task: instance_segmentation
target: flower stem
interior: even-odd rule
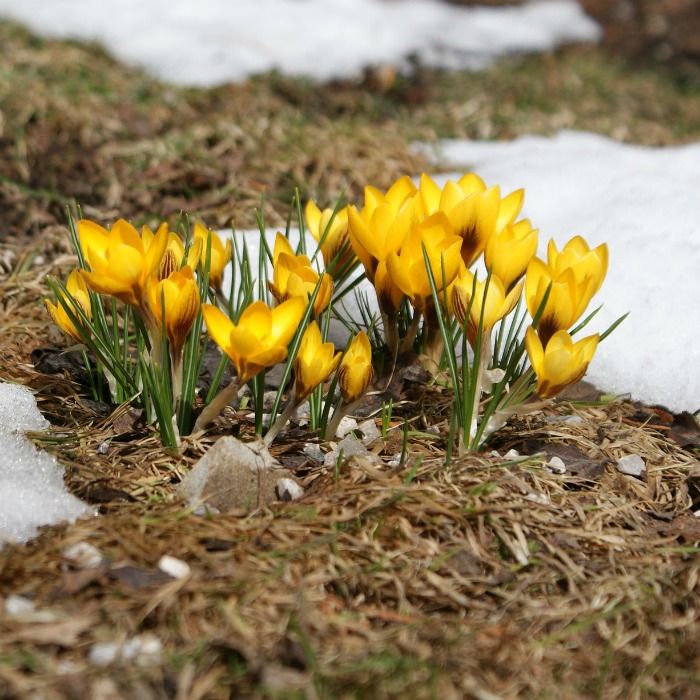
[[[296,397],[296,393],[293,392],[285,408],[263,438],[263,442],[266,447],[269,447],[272,442],[291,417],[294,411],[302,401]]]
[[[349,404],[342,403],[336,409],[324,432],[321,437],[324,439],[333,439],[336,435],[339,425],[343,418],[358,406],[359,406],[364,397],[364,393],[361,398]]]
[[[422,314],[420,310],[414,308],[414,314],[406,335],[402,340],[399,349],[399,353],[404,353],[411,350],[418,331]]]
[[[195,423],[193,432],[197,432],[205,429],[220,412],[227,405],[237,398],[239,387],[238,380],[236,377],[229,385],[219,392],[209,404],[205,407]]]

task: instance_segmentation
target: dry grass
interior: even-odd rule
[[[442,434],[412,439],[407,463],[399,469],[351,461],[336,474],[310,463],[292,440],[277,446],[278,457],[304,479],[308,492],[301,501],[255,512],[209,518],[192,514],[173,500],[174,485],[208,446],[190,439],[180,455],[162,451],[154,434],[137,422],[94,414],[79,388],[62,375],[41,375],[30,362],[29,351],[54,342],[40,303],[46,274],[68,269],[70,252],[59,221],[63,204],[75,198],[98,217],[167,215],[184,206],[219,226],[233,214],[242,225],[266,188],[270,220],[281,220],[293,185],[303,185],[324,199],[346,185],[352,197],[365,181],[384,186],[397,175],[421,167],[408,145],[413,137],[462,134],[500,137],[567,126],[590,128],[649,143],[681,142],[699,136],[698,113],[685,91],[653,73],[636,72],[591,51],[535,58],[475,76],[417,75],[413,83],[398,83],[384,94],[349,85],[315,87],[273,76],[209,93],[169,89],[116,65],[96,49],[31,39],[10,25],[0,24],[0,70],[12,72],[15,88],[0,88],[0,105],[5,121],[0,146],[5,244],[0,262],[0,377],[29,385],[56,429],[44,446],[65,463],[68,488],[95,502],[101,515],[72,525],[46,528],[34,542],[0,550],[0,598],[16,593],[33,599],[37,611],[22,618],[0,613],[0,696],[11,698],[496,698],[656,697],[695,698],[700,678],[699,520],[700,478],[697,441],[681,449],[674,441],[673,418],[623,400],[591,405],[564,404],[503,431],[491,446],[503,454],[514,445],[529,458],[510,462],[486,454],[453,461],[444,468],[444,405],[433,391],[404,412],[432,416]],[[163,643],[161,655],[99,666],[90,657],[98,644],[150,636]],[[84,541],[99,549],[104,561],[94,569],[82,568],[64,557],[65,548]],[[156,565],[164,553],[188,562],[192,573],[181,581],[163,577]],[[647,478],[625,477],[613,462],[629,452],[645,456]],[[542,451],[562,454],[578,473],[552,474],[543,466]],[[392,438],[373,447],[383,458],[398,451]],[[9,234],[40,232],[42,236],[11,242]],[[581,423],[546,420],[574,414]],[[32,99],[19,99],[30,84]]]

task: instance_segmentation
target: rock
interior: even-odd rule
[[[187,563],[170,555],[163,555],[158,562],[158,567],[161,571],[178,580],[186,578],[190,574],[191,570]]]
[[[87,542],[81,541],[64,549],[62,553],[65,558],[70,561],[73,566],[83,569],[88,568],[96,568],[102,563],[103,559],[102,553],[95,547]]]
[[[342,452],[342,456],[343,462],[352,456],[364,456],[368,455],[368,450],[361,442],[351,437],[342,440],[337,444],[336,448],[325,454],[324,466],[329,467],[334,467]]]
[[[566,466],[564,462],[559,456],[554,456],[545,463],[545,466],[553,473],[560,474],[564,474],[566,471]]]
[[[278,480],[275,488],[277,496],[280,501],[287,502],[297,500],[302,497],[304,493],[303,488],[294,480],[286,477]]]
[[[143,633],[125,641],[117,642],[103,642],[92,645],[88,653],[88,658],[91,664],[102,667],[115,663],[134,661],[141,667],[147,667],[159,664],[161,659],[163,648],[162,642],[152,633]]]
[[[369,419],[364,421],[357,426],[358,430],[362,432],[362,442],[366,445],[381,437],[381,433],[373,419]]]
[[[304,453],[315,461],[320,463],[324,462],[324,454],[321,450],[318,444],[312,443],[305,443],[303,451]]]
[[[7,596],[4,602],[4,611],[7,616],[21,616],[21,615],[34,612],[35,608],[34,603],[29,599],[19,595],[11,594]]]
[[[619,458],[617,461],[617,467],[618,471],[624,474],[637,477],[643,477],[646,473],[646,468],[644,460],[638,454],[632,454]]]
[[[339,438],[345,438],[348,434],[357,429],[358,425],[356,420],[349,416],[343,416],[339,423],[335,433],[334,437]]]
[[[289,479],[296,482],[292,473],[280,465],[271,455],[262,442],[244,443],[231,436],[224,436],[199,461],[185,477],[178,489],[178,495],[194,507],[205,504],[223,514],[243,509],[250,510],[267,505],[278,500],[277,487],[279,479]]]

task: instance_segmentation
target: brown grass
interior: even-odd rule
[[[410,440],[408,461],[399,469],[385,465],[396,450],[395,439],[373,445],[385,466],[354,460],[337,475],[310,462],[292,440],[276,446],[280,459],[304,480],[308,492],[300,502],[229,516],[196,516],[174,500],[174,486],[219,433],[186,442],[180,455],[161,450],[155,434],[140,423],[94,413],[80,388],[63,375],[42,375],[34,369],[28,353],[55,341],[40,303],[46,274],[66,271],[72,262],[61,220],[63,204],[78,200],[95,218],[167,216],[184,206],[217,226],[233,215],[243,226],[264,188],[272,221],[282,221],[292,187],[302,185],[327,203],[345,185],[352,197],[366,181],[383,187],[397,175],[421,168],[409,142],[419,136],[463,134],[500,137],[567,126],[596,129],[646,143],[682,142],[698,136],[697,105],[664,77],[631,70],[593,51],[534,58],[474,76],[421,75],[382,94],[352,85],[314,86],[273,76],[207,93],[168,88],[115,64],[96,48],[34,40],[11,25],[0,24],[0,70],[12,69],[16,88],[0,90],[5,125],[0,142],[0,183],[6,239],[0,262],[0,377],[29,385],[55,430],[40,443],[66,466],[66,485],[99,507],[97,518],[45,529],[32,543],[0,549],[0,606],[10,593],[32,598],[36,611],[20,617],[0,612],[0,696],[11,698],[516,698],[694,698],[700,681],[696,662],[700,647],[698,572],[700,473],[697,442],[678,447],[673,416],[622,399],[586,405],[565,403],[504,430],[488,449],[518,448],[524,459],[509,461],[485,453],[444,464],[445,406],[435,391],[401,410],[409,419],[425,413],[441,434]],[[90,657],[98,644],[150,636],[162,642],[162,654],[98,666]],[[65,558],[67,547],[82,542],[97,548],[104,559],[92,570]],[[614,468],[617,457],[640,453],[647,462],[646,478],[625,477]],[[156,566],[165,553],[189,563],[191,574],[182,580],[167,579]],[[552,474],[541,453],[560,454],[578,473]],[[31,99],[22,101],[22,87],[35,86]],[[581,417],[580,424],[555,420],[570,415]],[[553,86],[567,97],[551,103]]]

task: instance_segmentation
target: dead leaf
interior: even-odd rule
[[[161,571],[150,572],[134,566],[127,565],[122,567],[114,568],[108,571],[108,576],[119,583],[135,589],[142,589],[161,585],[173,581],[173,577]]]
[[[669,432],[669,437],[681,447],[700,446],[700,427],[694,415],[686,411],[681,413],[674,415],[674,419]]]
[[[107,570],[108,564],[104,563],[99,566],[82,569],[75,571],[70,571],[64,572],[61,579],[61,583],[56,592],[58,596],[72,596],[85,588],[95,581],[101,578]]]
[[[79,641],[79,636],[95,625],[95,618],[91,616],[85,617],[71,617],[61,621],[42,623],[30,623],[18,629],[15,633],[17,640],[43,645],[56,645],[66,648],[75,646]]]
[[[548,461],[554,457],[559,457],[565,465],[567,473],[573,474],[582,479],[594,482],[603,476],[608,460],[603,460],[591,458],[574,446],[561,443],[532,439],[518,443],[515,447],[521,454],[528,455],[543,454]]]
[[[97,504],[114,503],[118,502],[127,503],[137,502],[137,499],[124,491],[106,486],[100,483],[92,483],[77,491],[78,497],[87,502],[93,504]]]
[[[700,518],[693,515],[683,514],[675,517],[669,522],[661,522],[655,523],[654,527],[660,534],[667,535],[671,535],[684,542],[696,542],[700,541]]]
[[[114,431],[117,435],[130,432],[141,417],[143,413],[143,409],[131,409],[127,411],[114,412],[118,414],[113,418],[113,425]]]

